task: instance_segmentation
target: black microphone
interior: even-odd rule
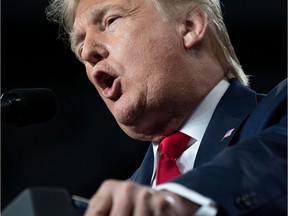
[[[29,124],[42,122],[51,120],[56,114],[57,110],[57,102],[55,94],[49,89],[45,88],[34,88],[28,89],[13,89],[8,92],[1,95],[1,121],[14,125],[21,126]]]

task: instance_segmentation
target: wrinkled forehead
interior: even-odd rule
[[[78,2],[74,9],[74,17],[73,22],[71,26],[70,38],[72,47],[76,37],[77,40],[77,33],[81,32],[81,28],[89,23],[98,22],[99,22],[108,11],[116,10],[121,11],[126,11],[126,13],[128,13],[134,11],[138,8],[141,8],[146,1],[147,0],[74,0]]]
[[[73,0],[77,3],[75,4],[76,8],[74,9],[75,15],[76,17],[77,15],[77,14],[81,13],[86,10],[92,7],[95,9],[95,8],[100,7],[104,7],[108,5],[112,5],[110,6],[116,5],[114,6],[118,5],[124,7],[131,6],[134,4],[141,2],[145,2],[147,0]]]
[[[132,8],[136,5],[142,2],[144,2],[147,0],[74,0],[77,1],[76,7],[74,9],[74,24],[78,20],[85,16],[92,17],[99,14],[103,13],[109,9],[118,7],[121,8],[128,10]]]

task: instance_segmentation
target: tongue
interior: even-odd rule
[[[108,87],[103,90],[103,95],[108,98],[112,95],[111,90],[112,89]]]
[[[103,93],[104,97],[114,100],[118,99],[120,96],[121,91],[120,90],[120,85],[119,78],[115,79],[111,87],[106,87],[103,91]]]

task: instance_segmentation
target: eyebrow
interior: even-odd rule
[[[108,11],[114,9],[121,9],[122,11],[126,10],[124,8],[117,5],[108,4],[100,7],[96,5],[88,12],[88,17],[87,15],[86,22],[91,22],[89,21],[93,20],[93,22],[99,22]],[[76,47],[84,37],[84,34],[77,34],[77,32],[73,31],[71,31],[70,35],[70,39],[71,47],[74,52]]]

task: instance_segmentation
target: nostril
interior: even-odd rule
[[[86,46],[86,47],[83,48],[81,55],[82,59],[93,66],[94,66],[99,62],[106,58],[108,55],[106,50],[98,48],[91,48]]]
[[[86,61],[93,67],[104,58],[99,54],[94,53],[96,54],[91,55]]]
[[[103,58],[103,56],[98,53],[96,53],[93,55],[94,63],[96,63],[102,60]]]
[[[94,54],[92,55],[88,58],[84,59],[87,63],[88,63],[93,67],[104,58],[99,54]]]

